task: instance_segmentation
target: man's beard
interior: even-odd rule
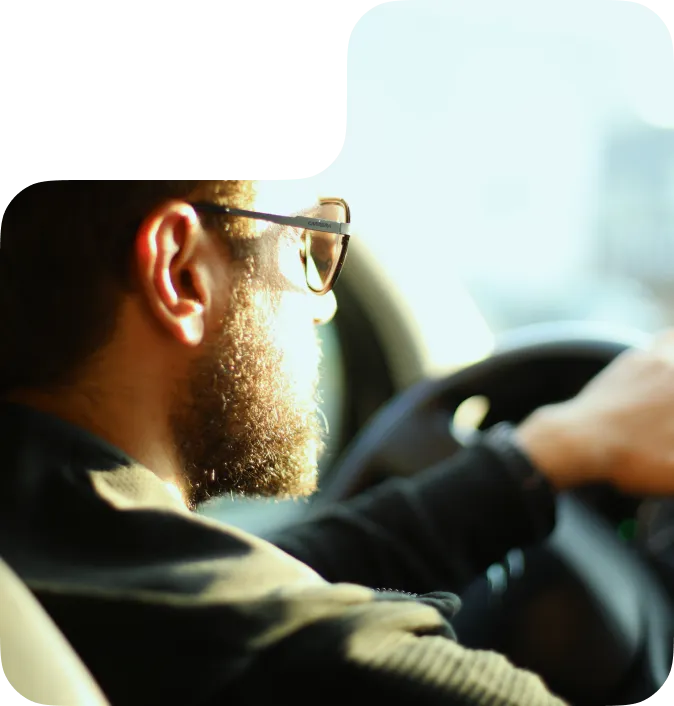
[[[194,364],[186,385],[177,393],[171,418],[172,430],[183,471],[182,492],[191,509],[207,500],[227,494],[274,497],[304,497],[315,491],[317,482],[317,461],[323,447],[317,395],[319,348],[313,327],[303,340],[284,328],[284,321],[260,304],[248,278],[243,277],[234,288],[229,312],[216,333],[206,341],[204,352]],[[296,355],[295,375],[286,363],[293,362],[292,352]]]

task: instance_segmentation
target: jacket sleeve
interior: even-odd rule
[[[439,633],[440,616],[433,608],[413,601],[397,602],[382,601],[353,606],[336,617],[313,622],[283,639],[260,656],[253,669],[227,692],[227,702],[247,706],[271,703],[291,703],[295,706],[342,706],[359,703],[385,704],[395,706],[563,706],[564,702],[549,691],[541,678],[527,671],[515,668],[506,658],[493,652],[469,650]]]
[[[349,501],[323,509],[310,519],[266,538],[311,567],[330,582],[350,582],[373,588],[421,593],[445,590],[460,593],[476,576],[501,559],[513,548],[523,548],[545,538],[553,529],[555,522],[554,492],[539,473],[535,490],[512,472],[512,458],[485,442],[463,450],[450,459],[413,477],[391,479]],[[522,453],[520,461],[529,462]]]

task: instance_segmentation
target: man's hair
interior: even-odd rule
[[[130,266],[135,234],[144,217],[154,208],[171,199],[209,200],[240,207],[250,207],[253,194],[252,182],[239,181],[54,181],[34,184],[18,194],[5,210],[0,237],[0,394],[23,388],[52,388],[72,384],[79,370],[113,335],[122,294],[131,285]]]

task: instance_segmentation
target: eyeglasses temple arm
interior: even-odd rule
[[[348,235],[350,231],[348,223],[343,223],[316,218],[301,216],[290,217],[245,210],[228,207],[207,203],[196,203],[192,206],[199,210],[212,213],[244,217],[272,222],[277,224],[298,227],[320,231]]]

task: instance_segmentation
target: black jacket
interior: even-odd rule
[[[513,547],[531,544],[552,530],[555,502],[528,495],[510,474],[498,454],[482,445],[465,451],[453,459],[410,480],[396,480],[273,537],[276,546],[237,529],[189,513],[156,475],[102,440],[50,416],[8,403],[0,406],[0,555],[26,582],[84,660],[113,705],[179,705],[348,704],[366,699],[368,703],[485,706],[559,706],[562,702],[548,692],[539,677],[514,668],[499,654],[466,650],[457,643],[449,622],[459,601],[443,591],[461,591],[470,580]]]

